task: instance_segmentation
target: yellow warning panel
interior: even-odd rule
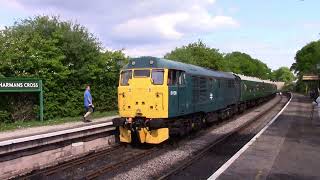
[[[148,131],[148,133],[146,135],[146,143],[154,144],[158,144],[165,141],[165,140],[169,139],[169,129],[167,128],[160,128],[160,129]]]
[[[131,131],[121,126],[119,126],[120,136],[120,142],[132,143],[131,142],[132,140],[131,135]]]

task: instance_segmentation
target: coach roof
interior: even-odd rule
[[[153,57],[145,56],[144,57],[134,58],[130,59],[128,64],[123,67],[123,69],[145,68],[162,68],[171,69],[182,70],[189,74],[207,76],[211,76],[225,78],[229,78],[233,79],[236,77],[231,73],[216,71],[193,65],[170,60],[166,59]]]

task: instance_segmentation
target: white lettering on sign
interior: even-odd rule
[[[177,95],[177,91],[170,91],[170,95]]]
[[[33,88],[37,88],[38,87],[38,83],[24,83],[24,87]]]
[[[10,82],[0,82],[0,87],[3,88],[37,88],[39,87],[38,83],[26,83],[18,82],[20,83]]]

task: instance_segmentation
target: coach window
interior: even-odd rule
[[[170,86],[174,86],[178,85],[178,74],[179,74],[177,70],[169,70],[168,75],[168,85]]]
[[[127,71],[122,71],[121,73],[120,84],[121,86],[125,86],[129,85],[128,83],[129,79],[132,79],[132,70],[125,70]]]
[[[164,74],[164,70],[160,69],[153,69],[152,72],[151,77],[152,75],[152,81],[154,85],[161,85],[163,84]]]

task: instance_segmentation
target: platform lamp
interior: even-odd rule
[[[319,96],[319,82],[320,84],[319,78],[320,72],[319,74],[320,70],[320,63],[317,63],[316,65],[316,69],[318,77],[317,82],[316,80],[317,84],[316,82],[317,85],[316,86],[318,94]]]

